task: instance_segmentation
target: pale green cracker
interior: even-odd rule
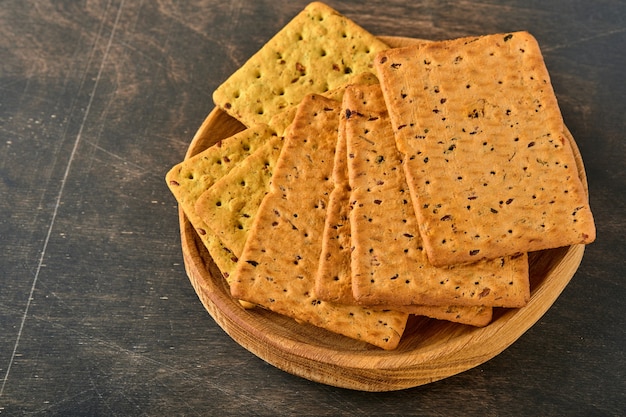
[[[270,123],[271,118],[282,111],[297,105],[306,94],[313,93],[321,94],[350,82],[359,73],[372,71],[372,62],[376,53],[388,48],[387,45],[365,30],[323,3],[315,2],[310,4],[282,29],[221,85],[214,91],[213,98],[216,105],[247,126],[259,123]]]
[[[283,137],[275,136],[245,159],[202,194],[195,205],[197,214],[232,251],[236,257],[240,256],[249,231],[259,206],[269,187],[271,176],[282,147]]]
[[[227,174],[230,170],[270,139],[274,135],[274,131],[266,125],[257,125],[221,141],[200,153],[177,164],[166,175],[166,183],[192,225],[197,232],[218,267],[227,278],[233,271],[237,260],[232,252],[201,219],[195,212],[195,204],[200,195],[220,178]]]

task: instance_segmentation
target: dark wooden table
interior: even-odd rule
[[[165,172],[182,158],[196,129],[212,108],[211,91],[306,5],[307,1],[63,1],[5,0],[0,5],[0,415],[118,416],[143,415],[486,415],[621,415],[626,409],[626,306],[625,202],[626,198],[626,3],[620,0],[576,1],[331,1],[327,2],[373,33],[436,39],[528,29],[540,41],[566,123],[577,141],[585,162],[599,239],[587,248],[580,270],[548,313],[511,347],[487,363],[456,376],[421,387],[389,393],[367,393],[335,388],[303,380],[270,366],[233,342],[204,310],[185,275],[180,246],[176,203],[164,183]]]

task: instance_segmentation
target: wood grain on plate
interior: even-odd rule
[[[193,286],[203,305],[217,323],[239,344],[257,356],[280,369],[304,378],[333,386],[366,391],[391,391],[422,385],[460,373],[487,361],[507,348],[544,315],[564,289],[579,266],[584,252],[584,244],[543,251],[530,254],[531,299],[526,307],[518,309],[495,309],[493,322],[483,329],[420,317],[411,317],[398,349],[387,351],[305,324],[298,324],[294,320],[259,308],[247,310],[231,297],[227,284],[183,212],[179,209],[182,247],[186,271]],[[186,154],[186,159],[245,127],[216,107],[208,116],[194,137]],[[586,187],[586,178],[581,156],[570,133],[565,129],[568,138],[574,150],[579,173]],[[389,45],[395,47],[407,45],[416,41],[412,39],[383,37]]]

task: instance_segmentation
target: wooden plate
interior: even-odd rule
[[[205,308],[226,333],[242,346],[260,358],[282,370],[307,379],[334,386],[365,391],[392,391],[422,385],[460,373],[487,361],[506,349],[543,316],[564,289],[579,266],[584,250],[584,244],[538,252],[530,254],[531,299],[526,307],[518,309],[495,309],[493,322],[484,328],[478,328],[420,317],[411,317],[398,348],[393,351],[387,351],[305,324],[297,324],[294,320],[259,308],[246,311],[231,295],[225,281],[184,213],[179,211],[182,246],[186,271],[195,290]],[[245,128],[239,122],[216,108],[208,116],[194,137],[186,154],[186,159]],[[574,150],[580,177],[587,188],[585,172],[579,151],[570,133],[565,129],[568,138]],[[411,39],[384,37],[390,46],[400,46],[416,41]]]

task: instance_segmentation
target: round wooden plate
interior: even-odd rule
[[[187,274],[204,307],[227,334],[242,346],[260,358],[282,370],[307,379],[334,386],[365,391],[390,391],[419,386],[457,374],[485,362],[500,353],[514,342],[543,316],[564,289],[579,266],[584,252],[584,244],[532,253],[529,257],[530,267],[531,297],[527,306],[519,309],[494,309],[494,319],[487,327],[479,328],[421,317],[411,317],[399,346],[394,351],[386,351],[310,325],[297,323],[293,320],[260,308],[246,310],[231,296],[227,284],[182,210],[179,214],[183,255]],[[187,159],[219,141],[243,130],[244,126],[216,107],[208,116],[194,137],[186,154]],[[580,153],[569,131],[565,128],[566,134],[574,150],[579,174],[586,188],[586,177]],[[390,46],[402,46],[416,41],[411,39],[383,37]]]

